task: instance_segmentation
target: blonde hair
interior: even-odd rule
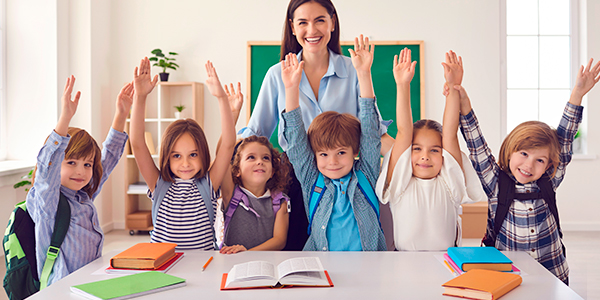
[[[361,132],[360,121],[354,116],[347,113],[342,114],[332,111],[328,111],[320,114],[314,118],[309,127],[307,132],[308,140],[314,153],[326,149],[333,149],[339,147],[352,147],[354,154],[358,153],[359,149]]]
[[[277,149],[275,149],[266,137],[254,135],[241,140],[237,144],[235,153],[233,155],[231,171],[233,182],[242,187],[241,177],[233,174],[240,174],[240,167],[241,155],[245,147],[251,143],[257,143],[266,147],[269,149],[271,156],[271,161],[273,173],[272,177],[266,182],[266,188],[273,191],[275,190],[284,191],[290,178],[288,175],[289,170],[287,163],[282,162],[282,156]]]
[[[170,154],[172,153],[174,145],[181,136],[187,133],[192,137],[195,142],[199,152],[198,154],[202,165],[200,170],[195,174],[194,178],[200,178],[204,177],[210,164],[211,160],[209,148],[204,132],[198,123],[192,119],[181,119],[172,123],[166,128],[162,139],[159,158],[160,174],[164,181],[174,182],[174,175],[170,168]]]
[[[103,170],[101,160],[101,151],[95,140],[83,129],[73,127],[69,127],[67,133],[71,136],[65,152],[64,160],[87,158],[93,158],[92,173],[92,177],[86,186],[85,185],[82,189],[91,199],[98,189],[103,174]],[[37,164],[32,175],[32,185],[35,179],[35,174],[37,170]]]
[[[505,172],[510,173],[510,158],[513,153],[522,150],[535,149],[548,147],[549,153],[548,169],[553,168],[552,173],[550,177],[553,178],[556,172],[560,158],[560,146],[556,130],[542,122],[536,121],[529,121],[520,124],[512,130],[504,140],[500,149],[499,158],[499,166]]]

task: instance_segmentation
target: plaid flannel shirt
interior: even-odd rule
[[[501,250],[525,251],[561,280],[566,282],[569,271],[558,230],[556,221],[544,199],[528,200],[519,200],[515,199],[512,203],[507,215],[497,236],[495,247]],[[461,130],[470,152],[470,159],[479,177],[483,187],[488,197],[488,209],[487,232],[493,231],[493,224],[498,202],[498,181],[500,169],[480,130],[478,121],[473,111],[460,118]],[[564,178],[567,164],[572,160],[572,143],[582,117],[583,107],[567,103],[557,130],[558,139],[561,147],[560,160],[554,177],[551,181],[555,191]],[[540,192],[536,182],[522,184],[515,182],[515,193]],[[552,171],[550,168],[547,172],[551,176]],[[510,177],[515,180],[511,173]]]

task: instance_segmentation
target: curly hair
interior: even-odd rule
[[[251,143],[257,143],[268,148],[271,154],[271,161],[273,173],[272,177],[267,181],[266,188],[272,190],[276,190],[285,192],[285,189],[290,179],[288,175],[289,171],[288,164],[282,161],[282,156],[277,149],[275,149],[266,137],[254,135],[243,139],[238,142],[236,146],[236,149],[233,155],[231,171],[232,177],[234,184],[242,186],[241,178],[233,174],[240,174],[240,164],[242,153],[245,147]]]

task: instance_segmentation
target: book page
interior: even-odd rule
[[[228,274],[226,282],[226,287],[238,286],[242,286],[244,285],[232,284],[234,282],[238,282],[261,280],[266,280],[265,282],[268,282],[268,285],[275,285],[276,283],[275,269],[273,264],[265,261],[251,261],[253,262],[244,263],[235,265]],[[264,282],[256,282],[256,284],[263,284]]]
[[[321,272],[324,270],[319,258],[317,257],[303,257],[299,258],[295,258],[289,259],[284,261],[278,265],[278,269],[279,279],[280,279],[291,273],[304,272]]]

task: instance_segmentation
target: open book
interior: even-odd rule
[[[259,288],[299,286],[328,287],[333,287],[333,284],[328,274],[324,269],[318,257],[303,257],[299,258],[292,258],[284,261],[276,266],[270,262],[262,261],[255,261],[234,265],[232,269],[227,273],[223,274],[221,286],[221,290],[247,288]]]

